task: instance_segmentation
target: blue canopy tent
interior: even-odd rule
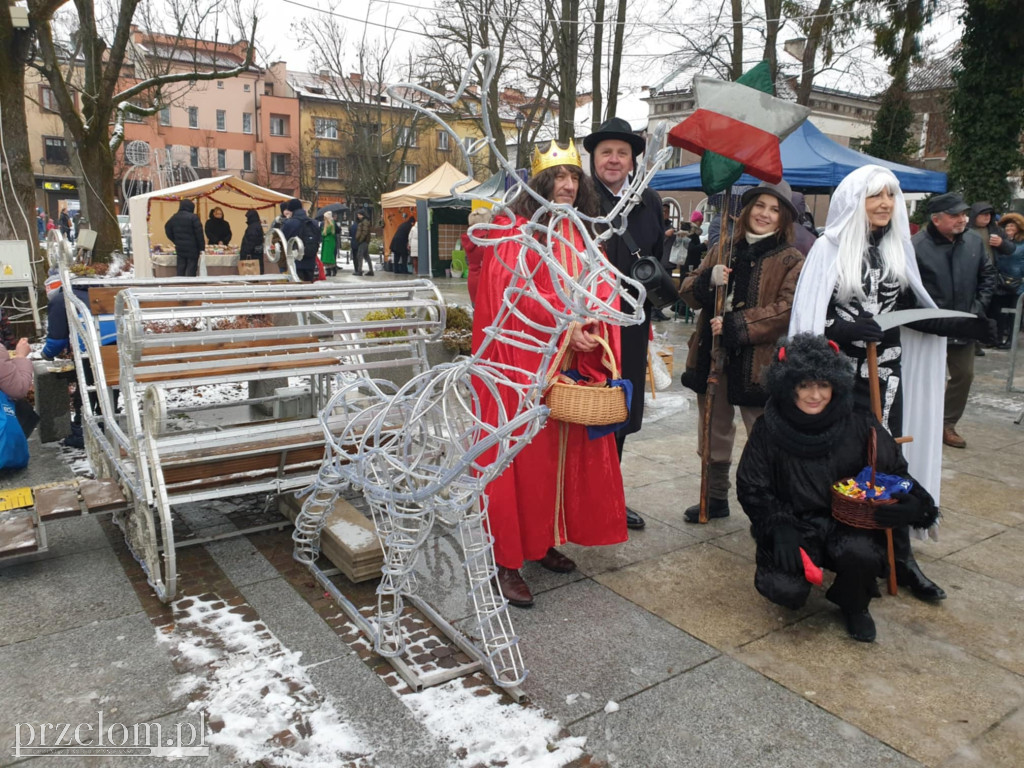
[[[784,178],[793,189],[808,194],[830,194],[844,177],[857,168],[869,164],[876,164],[891,170],[899,180],[902,192],[917,192],[940,193],[947,190],[947,179],[945,173],[920,169],[875,158],[840,145],[827,137],[809,121],[805,122],[780,144],[780,148]],[[676,191],[701,189],[700,162],[689,165],[657,172],[650,186],[654,190]],[[755,186],[761,181],[745,173],[735,184]]]

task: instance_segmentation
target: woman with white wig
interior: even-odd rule
[[[928,334],[908,327],[895,327],[883,332],[874,317],[902,309],[937,306],[923,287],[911,239],[907,209],[899,183],[892,171],[877,165],[866,165],[848,174],[834,191],[824,232],[809,252],[794,296],[789,335],[805,332],[824,334],[857,364],[854,400],[864,410],[869,409],[867,343],[876,341],[883,426],[895,437],[911,434],[914,441],[903,446],[912,474],[931,491],[938,504],[941,473],[942,420],[945,377],[945,338],[939,335],[945,327],[941,321],[914,325]],[[908,527],[894,529],[897,581],[920,599],[930,601],[945,599],[945,592],[922,573],[911,552]]]

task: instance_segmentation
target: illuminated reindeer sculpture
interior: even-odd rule
[[[517,231],[513,226],[478,225],[470,232],[475,243],[497,246],[510,240],[520,247],[502,307],[475,356],[432,368],[399,388],[384,380],[363,378],[338,389],[321,416],[327,439],[327,456],[296,522],[294,557],[316,573],[320,530],[339,493],[349,488],[362,490],[386,554],[374,625],[355,619],[373,638],[375,651],[388,658],[403,655],[405,644],[400,624],[404,596],[414,595],[413,568],[436,518],[458,530],[479,643],[476,656],[499,685],[516,687],[526,675],[504,598],[491,580],[496,573],[491,538],[486,529],[487,488],[543,426],[548,414],[543,398],[548,370],[570,325],[592,319],[617,326],[642,322],[644,289],[616,271],[604,255],[600,243],[612,234],[611,222],[628,213],[669,150],[664,150],[646,174],[605,218],[589,219],[569,206],[543,200],[517,178],[514,169],[498,156],[507,174],[518,181],[494,207],[501,211],[519,194],[531,194],[542,206],[533,219]],[[454,132],[434,114],[402,94],[418,90],[424,102],[453,106],[459,102],[475,64],[483,67],[483,126],[488,127],[486,94],[493,71],[492,55],[486,50],[472,59],[457,93],[449,98],[414,86],[397,86],[390,95]],[[485,348],[498,342],[539,353],[541,362],[535,371],[526,372],[484,359]],[[578,249],[573,233],[585,244],[575,275],[555,257],[556,248]],[[481,421],[481,389],[499,404],[497,424]],[[534,289],[536,273],[548,271],[558,299],[554,303]],[[527,301],[542,305],[550,316],[543,324],[520,309]],[[532,332],[510,331],[504,326],[512,316]],[[626,286],[639,290],[640,300],[631,299]],[[592,236],[587,224],[598,224],[599,236]],[[494,142],[489,134],[474,150]],[[479,230],[488,230],[489,237],[477,239]],[[471,153],[463,149],[467,169]]]

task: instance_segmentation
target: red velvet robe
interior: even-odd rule
[[[549,548],[569,541],[581,545],[617,544],[626,540],[624,491],[613,433],[591,441],[584,426],[548,420],[528,445],[519,452],[510,466],[487,487],[489,529],[494,538],[495,561],[501,566],[518,570],[524,561],[542,559]],[[482,330],[493,322],[514,276],[501,263],[516,264],[521,245],[506,242],[485,250],[479,284],[475,297],[473,349],[478,350],[484,338]],[[536,372],[542,363],[540,354],[495,341],[484,350],[483,359],[510,364],[525,372]],[[600,346],[593,352],[575,356],[574,367],[595,379],[607,378],[609,374],[602,361],[603,350]],[[497,423],[498,406],[485,388],[474,383],[482,402],[482,419],[489,424]],[[550,271],[542,267],[531,282],[552,304],[557,302]],[[518,305],[522,312],[548,326],[553,325],[550,313],[538,303],[521,299]],[[619,327],[603,324],[587,330],[603,334],[618,361],[620,357]],[[516,317],[509,316],[505,328],[539,334]],[[563,249],[561,256],[571,266],[570,273],[579,269],[579,257],[572,249]],[[517,410],[519,395],[510,391],[503,399],[507,413]],[[495,459],[497,448],[481,457],[483,466]],[[539,262],[539,257],[531,252],[528,257],[531,268]],[[569,240],[583,247],[578,233]]]

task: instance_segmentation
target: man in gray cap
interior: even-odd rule
[[[646,141],[633,132],[629,123],[620,118],[611,118],[584,139],[583,144],[590,157],[591,169],[603,213],[611,212],[636,169],[637,157],[645,151]],[[628,276],[639,256],[652,255],[659,260],[664,252],[665,236],[662,215],[662,202],[656,191],[645,189],[638,204],[629,212],[625,234],[612,236],[607,242],[606,249],[608,258],[618,271]],[[621,328],[621,374],[632,382],[633,391],[629,423],[615,434],[620,461],[626,435],[639,431],[642,425],[647,363],[647,354],[651,317],[653,306],[646,302],[644,323]],[[638,513],[627,506],[627,527],[635,530],[645,528],[645,522]]]
[[[986,310],[997,285],[997,272],[986,256],[983,242],[974,232],[965,232],[968,221],[968,206],[959,193],[946,193],[932,197],[927,204],[930,222],[912,238],[923,284],[939,308],[970,312],[987,321]],[[966,441],[956,432],[956,426],[964,411],[974,374],[974,339],[950,338],[947,342],[947,368],[949,376],[945,390],[943,444],[956,448],[966,448]],[[992,327],[989,333],[994,340],[996,329]]]

